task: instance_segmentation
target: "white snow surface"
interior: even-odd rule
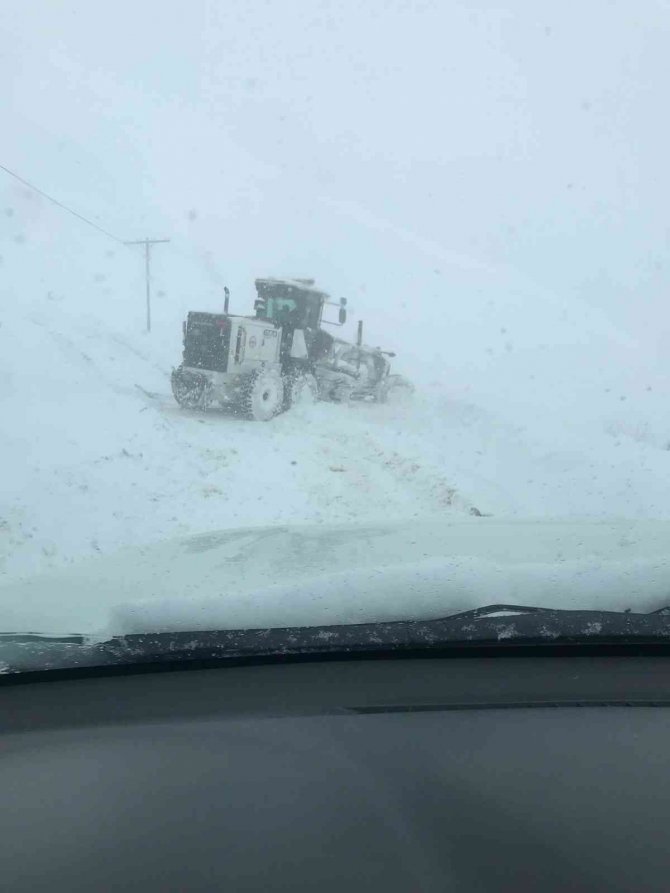
[[[85,295],[44,296],[35,285],[26,295],[3,291],[0,333],[0,411],[3,422],[1,453],[3,473],[0,519],[0,579],[7,582],[119,548],[215,529],[289,522],[337,523],[375,519],[409,521],[426,515],[453,516],[476,509],[496,517],[670,518],[670,426],[667,422],[670,388],[642,386],[655,373],[643,351],[622,353],[605,328],[600,342],[582,348],[577,344],[529,353],[526,365],[492,360],[487,372],[470,367],[471,385],[458,360],[468,355],[457,332],[445,342],[445,357],[423,376],[416,343],[408,341],[410,356],[398,358],[407,371],[416,357],[417,396],[408,406],[322,404],[283,415],[266,424],[252,423],[220,412],[190,413],[179,410],[170,393],[169,374],[181,355],[180,312],[159,319],[150,337],[135,330],[136,319],[120,326],[118,304],[135,305],[137,296],[114,292],[114,302],[88,307]],[[216,299],[184,297],[185,308],[216,309]],[[624,377],[630,382],[611,394],[611,380]],[[244,307],[251,307],[251,290],[234,299]],[[611,363],[602,369],[598,353],[608,348]],[[560,402],[549,398],[560,377]],[[403,335],[396,333],[394,347],[401,348]],[[548,333],[538,318],[537,333]],[[460,315],[469,322],[470,306]],[[555,368],[562,354],[561,377]]]
[[[403,619],[430,619],[491,603],[528,604],[551,607],[646,611],[666,605],[670,588],[669,522],[627,521],[521,521],[455,517],[407,524],[388,522],[348,525],[284,525],[213,532],[148,547],[124,549],[110,557],[91,560],[64,571],[9,585],[4,591],[4,622],[11,629],[65,634],[79,631],[98,638],[141,632],[307,626]]]
[[[2,450],[4,474],[0,526],[0,629],[50,633],[75,631],[103,635],[145,630],[315,624],[435,616],[499,601],[562,607],[651,609],[670,601],[670,457],[664,438],[666,395],[647,392],[632,415],[624,401],[579,401],[580,381],[565,379],[575,411],[535,403],[522,412],[513,400],[521,378],[511,369],[490,379],[500,411],[493,412],[489,393],[450,385],[447,366],[440,383],[420,378],[416,399],[402,406],[321,404],[291,411],[263,425],[214,410],[205,414],[180,411],[170,395],[169,372],[181,353],[179,325],[145,336],[76,305],[47,296],[4,306],[0,338],[0,409],[4,423]],[[548,380],[547,366],[536,365],[537,373]]]
[[[150,336],[119,324],[118,308],[88,307],[82,296],[43,294],[36,288],[20,300],[5,292],[0,330],[0,411],[3,421],[0,527],[0,629],[111,634],[139,630],[313,624],[434,616],[501,600],[558,607],[648,608],[670,602],[670,573],[665,555],[670,545],[670,454],[666,447],[667,389],[642,387],[649,369],[605,332],[599,344],[527,351],[527,367],[504,354],[488,368],[467,366],[467,352],[455,336],[446,342],[450,353],[426,375],[425,359],[415,345],[404,368],[416,357],[417,395],[403,406],[319,404],[286,413],[267,423],[253,423],[216,410],[204,414],[179,410],[170,393],[169,374],[181,351],[179,313],[159,320]],[[194,563],[188,543],[211,532],[298,524],[324,555],[321,565],[308,562],[303,548],[287,561],[276,535],[270,536],[273,559],[260,577],[249,554],[241,566],[235,552],[216,551],[216,574],[202,557]],[[361,545],[332,552],[332,526],[362,524]],[[365,525],[395,524],[377,551]],[[216,309],[216,300],[185,298],[185,308]],[[603,366],[598,352],[609,351],[611,364]],[[358,534],[350,530],[345,541],[356,544]],[[614,395],[606,384],[613,378],[619,383]],[[251,294],[236,299],[251,305]]]

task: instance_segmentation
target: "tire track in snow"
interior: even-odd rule
[[[387,492],[405,492],[409,501],[414,503],[417,510],[432,514],[453,511],[471,512],[472,505],[459,493],[458,489],[443,472],[436,468],[423,456],[414,452],[400,452],[397,446],[391,446],[385,443],[378,429],[373,436],[366,428],[359,435],[359,443],[362,448],[356,458],[359,462],[359,468],[375,467],[382,473]],[[336,436],[339,442],[343,442],[346,438],[341,434]]]

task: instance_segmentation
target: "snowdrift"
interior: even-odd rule
[[[8,629],[52,634],[83,633],[101,638],[138,632],[307,626],[401,619],[429,619],[488,604],[502,602],[560,608],[649,611],[666,605],[670,595],[670,522],[503,521],[474,518],[445,522],[435,518],[430,523],[346,525],[294,525],[219,531],[139,549],[127,549],[109,557],[82,563],[67,571],[8,586],[2,592],[4,626]]]

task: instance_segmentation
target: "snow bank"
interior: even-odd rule
[[[653,610],[670,602],[670,522],[500,521],[481,517],[450,522],[435,518],[429,522],[335,526],[292,526],[220,531],[140,549],[128,549],[51,576],[39,577],[1,589],[3,628],[48,633],[84,632],[100,637],[146,631],[258,628],[437,617],[499,601],[560,608]]]
[[[430,619],[493,603],[521,604],[564,609],[623,610],[650,611],[670,603],[670,561],[661,559],[628,562],[603,561],[595,565],[590,561],[566,561],[559,565],[538,563],[509,565],[473,558],[429,561],[412,565],[395,564],[376,571],[348,571],[298,583],[271,586],[239,596],[133,602],[113,608],[105,636],[147,632],[311,626],[411,619]]]

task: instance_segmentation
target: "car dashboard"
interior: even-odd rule
[[[517,649],[493,656],[443,657],[399,656],[318,660],[246,662],[215,668],[125,669],[121,672],[4,677],[0,692],[0,723],[2,730],[0,849],[4,889],[13,891],[214,891],[382,890],[393,891],[639,891],[667,889],[670,870],[670,664],[664,653],[552,655],[544,649]]]

